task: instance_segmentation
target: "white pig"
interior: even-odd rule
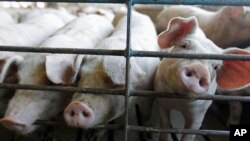
[[[34,18],[22,23],[18,24],[14,24],[10,25],[0,26],[0,45],[26,46],[38,46],[43,40],[47,38],[64,25],[61,19],[54,15],[50,14],[43,14],[38,17]],[[23,60],[22,56],[27,53],[22,53],[2,51],[1,53],[0,51],[0,71],[1,69],[0,78],[0,83],[17,83],[17,78],[16,74],[17,70],[17,65]],[[14,90],[1,89],[0,94],[0,115],[3,115],[8,101],[12,95],[12,91]]]
[[[68,12],[64,9],[33,9],[28,12],[24,13],[21,15],[19,20],[21,21],[19,22],[23,22],[25,21],[33,18],[42,14],[53,14],[61,18],[65,24],[69,22],[75,18],[77,17],[73,15]]]
[[[14,19],[10,14],[3,10],[0,10],[0,14],[1,20],[0,21],[0,25],[5,25],[14,24],[18,22],[14,20]]]
[[[44,91],[26,90],[17,90],[14,96],[11,100],[9,104],[4,117],[0,121],[2,125],[21,134],[25,134],[31,132],[39,126],[33,125],[33,123],[39,119],[49,119],[60,113],[65,107],[72,95],[61,92]],[[72,73],[77,73],[77,69],[79,64],[75,63],[76,55],[56,54],[43,54],[39,55],[35,54],[21,62],[18,68],[18,72],[19,84],[49,85],[50,83],[55,84],[68,84],[75,81],[76,76],[74,75],[70,77]],[[64,47],[87,48],[94,48],[97,44],[101,40],[111,34],[113,27],[110,21],[109,21],[103,16],[93,14],[80,17],[74,20],[65,26],[40,45],[42,47]],[[55,75],[61,76],[63,79],[58,79]],[[60,66],[62,70],[58,69]]]
[[[89,128],[101,123],[106,123],[120,116],[124,113],[124,96],[104,95],[87,94],[77,93],[73,97],[72,102],[67,107],[64,112],[65,121],[69,126],[85,128]],[[96,56],[88,56],[81,67],[80,74],[80,80],[78,84],[79,87],[90,88],[99,88],[116,89],[123,88],[125,84],[125,57],[105,56]],[[145,15],[136,12],[132,12],[131,27],[131,50],[150,51],[158,51],[159,49],[156,38],[156,32],[153,24],[149,17]],[[131,68],[130,72],[131,82],[130,80],[131,89],[148,90],[152,90],[153,82],[153,78],[156,68],[159,63],[159,58],[138,57],[138,58],[130,58]],[[124,16],[117,25],[112,35],[101,42],[99,46],[100,49],[116,49],[123,50],[126,46],[126,34],[127,16]],[[129,100],[129,107],[140,101],[147,100],[151,101],[151,99],[132,97]],[[150,107],[145,107],[148,105],[143,105],[146,110],[149,114]]]
[[[209,39],[210,39],[217,45],[224,48],[235,46],[239,47],[242,46],[249,46],[250,42],[250,33],[248,32],[250,28],[249,26],[250,20],[250,15],[249,10],[242,6],[228,7],[224,7],[218,11],[214,12],[205,10],[197,7],[191,6],[169,6],[164,9],[157,17],[156,25],[158,33],[159,33],[165,30],[170,19],[174,17],[184,17],[195,16],[198,20],[201,28]]]
[[[214,60],[190,59],[186,59],[164,58],[158,68],[155,77],[154,85],[155,91],[171,92],[183,95],[214,95],[217,88],[224,89],[236,89],[244,86],[250,82],[249,72],[250,73],[250,61]],[[194,17],[184,18],[178,17],[172,19],[168,25],[168,28],[158,36],[158,40],[159,46],[163,49],[170,49],[170,53],[194,53],[217,54],[237,54],[250,55],[249,51],[233,48],[222,50],[206,37],[198,25],[197,19]],[[206,112],[212,101],[210,100],[195,100],[177,99],[157,98],[161,119],[161,127],[165,128],[169,127],[169,121],[170,111],[173,109],[177,110],[181,112],[185,120],[184,128],[191,129],[199,129],[201,125]],[[181,139],[181,141],[193,141],[195,136],[195,135],[184,134]],[[167,135],[162,133],[160,136],[161,141],[169,139]]]

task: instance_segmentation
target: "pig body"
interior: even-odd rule
[[[88,128],[101,123],[106,123],[120,116],[124,113],[124,96],[102,95],[85,94],[75,93],[73,97],[72,101],[65,110],[64,113],[65,120],[69,126]],[[105,56],[88,56],[81,67],[80,74],[80,80],[78,84],[79,87],[90,88],[101,88],[116,89],[123,88],[125,84],[125,58],[121,57]],[[132,13],[131,30],[131,50],[152,51],[157,51],[158,49],[156,38],[156,33],[152,22],[148,16],[134,12]],[[153,76],[156,68],[159,63],[159,58],[149,58],[143,57],[141,58],[131,58],[131,89],[148,90],[152,90]],[[101,42],[99,46],[100,49],[116,49],[120,50],[126,48],[126,16],[124,16],[117,25],[112,35]],[[132,107],[135,103],[146,100],[143,98],[138,99],[133,97],[129,99],[129,107]],[[150,107],[149,107],[145,108],[146,104],[142,106],[149,112]],[[152,99],[146,99],[150,101]]]
[[[164,9],[157,17],[156,27],[158,32],[164,31],[166,29],[167,25],[171,18],[176,17],[186,17],[195,16],[198,20],[201,28],[209,39],[210,39],[217,45],[221,47],[225,48],[233,46],[242,47],[249,45],[249,33],[247,29],[249,29],[248,25],[250,21],[249,15],[249,11],[244,7],[224,7],[217,11],[208,11],[197,7],[191,6],[169,6]],[[225,39],[226,36],[226,41]]]
[[[0,120],[0,121],[4,126],[21,134],[25,134],[33,131],[38,126],[32,125],[37,119],[49,119],[59,114],[64,107],[70,99],[71,95],[60,92],[43,91],[25,90],[17,90],[14,96],[11,100],[6,111],[4,118]],[[35,54],[24,59],[24,60],[18,67],[19,84],[34,84],[39,85],[58,84],[62,84],[60,80],[54,78],[53,75],[59,75],[64,77],[63,80],[67,80],[66,84],[70,84],[74,83],[75,79],[68,78],[68,76],[75,71],[74,64],[73,64],[75,60],[73,58],[77,55],[51,54],[41,54],[39,55]],[[87,48],[91,48],[95,47],[100,40],[105,37],[109,35],[112,31],[113,27],[110,21],[103,17],[98,15],[92,14],[94,15],[89,15],[80,17],[61,29],[48,39],[39,46],[44,47],[60,47],[67,46],[65,47]],[[57,67],[63,67],[60,69],[64,69],[67,71],[64,73],[59,73],[62,71]]]
[[[164,58],[158,68],[155,77],[154,85],[155,91],[161,91],[170,92],[182,95],[214,95],[217,88],[224,89],[235,89],[247,85],[249,82],[248,72],[244,73],[244,71],[248,71],[250,66],[248,61],[234,61],[226,60],[222,61],[218,60],[209,60],[187,59]],[[167,30],[161,33],[158,37],[158,42],[161,48],[169,48],[171,53],[194,53],[217,54],[249,54],[249,52],[244,50],[233,48],[222,50],[211,41],[205,35],[199,27],[195,17],[185,18],[176,17],[172,19],[169,23]],[[156,102],[159,108],[159,112],[161,120],[161,128],[167,128],[170,124],[170,113],[172,109],[180,111],[184,117],[185,123],[184,128],[191,129],[199,129],[201,125],[206,112],[212,102],[209,100],[193,100],[177,99],[157,98]],[[195,136],[193,135],[184,134],[181,139],[181,141],[193,141]],[[161,141],[168,140],[168,135],[163,133],[159,136]],[[242,77],[237,77],[239,72],[243,74]]]

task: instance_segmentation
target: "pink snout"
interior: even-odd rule
[[[29,125],[21,122],[17,120],[13,119],[9,117],[5,117],[1,119],[0,122],[3,126],[20,134],[25,134],[30,132],[35,128],[31,125]]]
[[[180,72],[180,77],[181,81],[187,89],[191,91],[192,92],[199,94],[203,93],[208,90],[208,89],[210,85],[210,75],[208,70],[201,64],[192,64],[187,66],[186,66],[181,69]]]
[[[94,111],[88,106],[85,104],[81,102],[71,102],[67,107],[64,112],[64,116],[66,123],[70,126],[84,128],[88,128],[92,126],[95,119]]]

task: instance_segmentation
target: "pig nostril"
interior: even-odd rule
[[[88,113],[84,112],[81,113],[85,116],[83,117],[88,117],[90,115]]]
[[[71,111],[70,115],[73,117],[75,114],[75,112],[73,111]]]
[[[186,74],[186,76],[191,77],[192,75],[193,74],[189,71],[187,71]]]
[[[206,82],[206,80],[202,79],[199,81],[199,85],[202,87],[206,88],[208,85]]]

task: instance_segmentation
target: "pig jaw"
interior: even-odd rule
[[[11,130],[15,131],[20,134],[25,134],[29,133],[33,131],[38,127],[37,125],[33,125],[35,121],[39,119],[42,120],[46,120],[58,114],[62,111],[69,101],[71,96],[69,95],[62,95],[61,93],[57,92],[48,92],[44,93],[43,91],[23,90],[18,90],[15,95],[11,100],[6,111],[4,118],[1,119],[0,122],[2,125]]]
[[[29,125],[25,123],[20,122],[16,120],[14,120],[10,117],[4,117],[4,118],[0,120],[0,123],[5,127],[20,134],[25,134],[29,133],[33,131],[37,128],[37,126],[31,125]]]

